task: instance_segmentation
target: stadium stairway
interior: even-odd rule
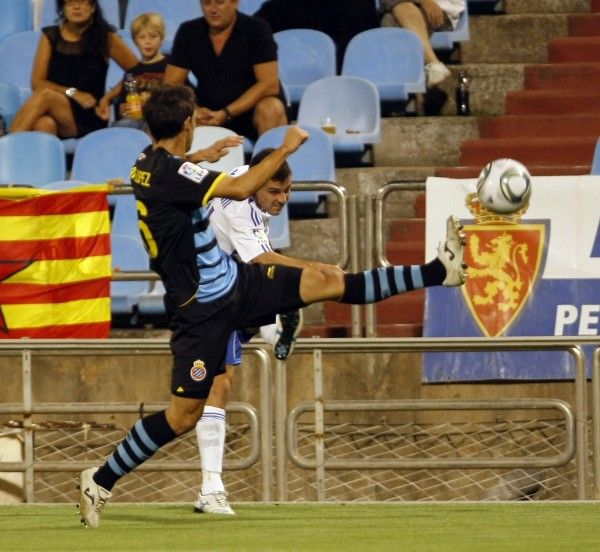
[[[594,143],[600,134],[600,94],[596,93],[600,79],[600,55],[592,61],[561,52],[570,44],[569,39],[590,38],[600,41],[600,0],[504,0],[506,15],[477,16],[471,17],[471,40],[462,47],[462,64],[449,66],[454,76],[461,70],[467,70],[473,77],[471,91],[472,117],[456,117],[453,97],[455,78],[451,77],[442,85],[449,97],[441,117],[392,117],[382,120],[383,141],[374,150],[374,168],[337,169],[338,181],[353,194],[374,193],[387,182],[398,180],[421,182],[432,175],[460,178],[474,178],[489,160],[498,157],[510,156],[523,159],[535,175],[589,174]],[[389,199],[392,204],[389,215],[386,202],[387,257],[391,262],[405,264],[423,262],[425,220],[425,196],[418,193],[403,193],[401,200]],[[423,292],[414,292],[377,304],[377,331],[380,336],[422,336],[423,308]],[[350,306],[328,303],[321,307],[311,306],[306,309],[303,336],[350,336]],[[289,253],[311,257],[309,234],[315,233],[315,221],[292,221],[293,246]],[[324,221],[316,221],[322,236],[336,231]],[[566,58],[570,61],[558,61],[554,56]]]
[[[548,63],[525,65],[523,89],[508,91],[505,100],[505,115],[479,119],[479,138],[464,140],[461,145],[458,166],[438,168],[436,175],[452,177],[475,177],[481,167],[491,159],[502,157],[513,157],[525,163],[534,175],[560,174],[584,174],[589,173],[596,141],[600,133],[600,46],[600,2],[593,2],[590,6],[592,13],[567,14],[566,19],[568,36],[553,37],[547,44]]]

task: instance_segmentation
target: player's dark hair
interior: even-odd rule
[[[87,0],[95,9],[92,15],[88,26],[82,36],[82,48],[84,53],[98,53],[106,57],[108,56],[109,46],[109,33],[117,30],[106,21],[100,6],[98,0]],[[56,6],[57,12],[61,21],[65,21],[64,10],[65,0],[56,0]]]
[[[143,116],[151,134],[156,141],[166,138],[171,138],[177,135],[181,131],[186,118],[194,116],[195,106],[195,99],[193,91],[189,88],[185,86],[178,86],[162,85],[153,91],[150,97],[143,105]]]
[[[291,174],[291,168],[285,160],[271,179],[280,182],[284,182]],[[262,161],[266,157],[270,154],[275,151],[275,148],[264,148],[253,156],[249,164],[250,167],[256,165]]]

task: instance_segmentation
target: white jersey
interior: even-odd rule
[[[256,203],[253,197],[242,201],[238,201],[227,198],[214,198],[210,203],[209,211],[210,223],[216,236],[218,244],[222,250],[230,254],[235,252],[243,262],[249,262],[260,254],[273,251],[268,236],[268,222],[271,215],[261,210]],[[239,176],[248,170],[248,165],[233,169],[229,174],[233,176]]]

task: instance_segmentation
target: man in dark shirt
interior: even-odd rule
[[[201,415],[215,376],[225,372],[226,349],[231,333],[236,330],[272,322],[276,313],[294,310],[315,302],[330,300],[353,304],[373,303],[403,292],[431,285],[460,286],[466,278],[463,262],[464,236],[455,217],[447,219],[447,240],[439,246],[437,259],[423,265],[382,267],[359,273],[345,273],[336,266],[316,263],[303,267],[240,263],[220,249],[209,221],[211,197],[222,197],[244,201],[270,180],[282,164],[309,137],[305,131],[294,125],[286,133],[282,145],[239,177],[207,170],[184,159],[193,138],[195,104],[192,91],[183,86],[158,89],[143,106],[143,113],[154,142],[141,153],[131,171],[131,180],[137,204],[140,230],[150,256],[152,266],[160,275],[166,290],[165,302],[171,317],[173,364],[171,382],[171,399],[167,409],[141,418],[100,468],[88,468],[80,473],[80,512],[85,525],[98,527],[100,513],[116,481],[137,467],[168,442],[194,428]]]
[[[287,124],[287,117],[280,87],[277,60],[277,47],[267,23],[262,20],[237,12],[238,0],[201,0],[204,17],[185,22],[178,28],[163,83],[183,85],[190,71],[196,79],[197,119],[197,124],[224,126],[252,140],[271,128]]]

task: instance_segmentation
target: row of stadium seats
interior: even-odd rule
[[[13,133],[0,138],[0,184],[28,184],[50,189],[62,189],[119,178],[127,182],[131,166],[140,151],[150,144],[149,135],[137,129],[113,127],[93,132],[79,140],[74,155],[71,173],[67,179],[64,147],[62,141],[52,135],[37,131]],[[111,236],[113,256],[113,270],[144,271],[149,270],[149,260],[141,241],[137,225],[137,211],[134,198],[131,194],[110,195],[109,202],[113,209]],[[115,281],[111,284],[112,312],[117,325],[134,325],[146,317],[153,319],[164,316],[161,285],[144,280],[135,282]],[[302,148],[288,158],[297,187],[303,182],[324,182],[335,183],[335,171],[333,146],[329,135],[319,128],[307,128],[310,138]],[[288,209],[271,221],[270,236],[275,248],[284,248],[290,245]],[[203,147],[232,131],[216,127],[198,127],[192,149]],[[255,153],[265,148],[279,146],[288,127],[279,127],[261,135],[255,146]],[[243,152],[239,145],[219,164],[206,164],[210,168],[226,171],[243,164]],[[292,196],[298,206],[304,203],[324,205],[324,193],[295,191]]]

